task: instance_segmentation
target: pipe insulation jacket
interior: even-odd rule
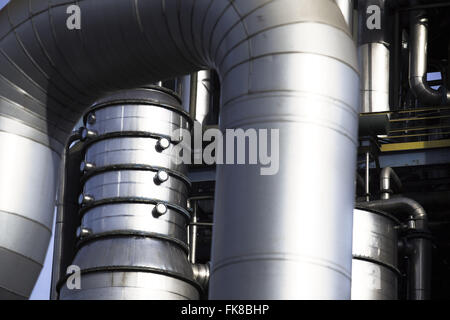
[[[50,237],[60,157],[69,133],[83,112],[98,98],[116,90],[133,88],[205,69],[216,69],[221,82],[220,128],[279,129],[279,171],[275,175],[260,176],[261,165],[219,165],[217,169],[215,216],[209,298],[254,299],[350,299],[350,280],[352,253],[352,225],[359,97],[359,77],[356,50],[344,19],[335,2],[330,0],[79,0],[14,0],[0,11],[0,258],[0,297],[25,298],[29,296],[40,271]],[[68,29],[67,24],[69,5],[79,5],[81,21],[80,29]]]

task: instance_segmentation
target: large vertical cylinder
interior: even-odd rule
[[[269,149],[273,156],[273,171],[268,175],[261,175],[261,165],[219,165],[217,171],[210,293],[212,299],[350,299],[352,229],[358,112],[358,73],[354,44],[343,17],[335,3],[331,1],[314,1],[317,7],[311,6],[309,1],[298,1],[298,10],[313,19],[289,26],[281,26],[256,37],[255,42],[261,56],[233,69],[225,79],[220,123],[221,128],[262,129],[268,129]],[[267,38],[277,38],[277,50],[290,49],[290,53],[265,57]],[[249,29],[263,23],[257,16],[246,21]],[[270,12],[282,14],[282,2],[274,1]],[[238,78],[239,74],[251,70],[250,77]],[[286,36],[284,28],[290,28],[295,36]],[[320,23],[332,20],[338,24]]]
[[[199,286],[195,281],[191,264],[187,261],[187,224],[189,220],[187,201],[189,183],[186,178],[186,165],[177,161],[178,154],[172,151],[177,141],[172,140],[172,133],[178,129],[187,129],[191,126],[188,116],[181,108],[180,102],[174,94],[161,88],[150,87],[118,93],[99,102],[90,111],[85,118],[86,126],[81,137],[88,137],[85,159],[82,165],[84,188],[80,200],[81,225],[79,229],[79,248],[73,263],[81,268],[81,290],[71,290],[62,282],[60,298],[65,299],[197,299]]]

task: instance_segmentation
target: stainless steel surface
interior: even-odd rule
[[[266,31],[254,37],[253,54],[262,56],[234,68],[222,81],[223,92],[220,128],[234,128],[279,129],[279,173],[271,176],[260,176],[260,166],[221,165],[217,167],[210,291],[209,298],[216,299],[350,299],[351,241],[358,113],[358,71],[355,45],[338,8],[333,1],[272,1],[246,18],[251,33],[262,28]],[[274,27],[282,16],[288,16],[292,24]],[[288,50],[291,54],[269,54],[273,48],[280,53]],[[284,37],[289,29],[295,33],[295,38]],[[251,72],[250,77],[235,77],[243,72]],[[268,44],[268,38],[276,41],[274,47]],[[262,20],[257,17],[267,15],[272,18]],[[329,167],[326,159],[334,159]]]
[[[427,82],[427,57],[428,35],[428,19],[419,13],[413,13],[411,16],[410,46],[409,71],[409,83],[412,91],[419,101],[423,104],[432,106],[435,105],[441,105],[450,101],[447,101],[447,91],[445,90],[438,91],[431,88]]]
[[[397,197],[386,200],[380,200],[368,202],[362,202],[357,204],[359,207],[371,210],[380,210],[394,215],[406,223],[410,229],[415,230],[410,238],[412,250],[408,254],[409,259],[408,282],[408,299],[424,300],[430,298],[431,274],[431,240],[429,235],[427,214],[423,207],[417,202],[409,198],[401,197]]]
[[[358,50],[360,62],[361,78],[361,103],[362,101],[361,113],[386,112],[390,110],[389,105],[389,64],[390,54],[389,49],[385,43],[368,43],[359,46]]]
[[[394,191],[391,188],[391,180],[393,181],[397,190],[401,190],[402,188],[402,184],[400,179],[393,169],[390,167],[386,167],[381,170],[380,178],[380,182],[381,200],[385,200],[390,198],[390,194]]]
[[[352,268],[352,300],[398,300],[398,275],[390,269],[378,264],[363,260],[353,259]]]
[[[353,11],[354,1],[352,0],[335,0],[336,3],[341,11],[347,25],[348,25],[350,33],[353,33]]]
[[[202,288],[206,289],[208,288],[210,273],[210,263],[206,263],[208,264],[194,264],[192,265],[194,276],[194,278],[199,285],[201,285]]]
[[[191,213],[191,220],[188,228],[189,242],[188,240],[189,248],[189,261],[193,264],[197,263],[196,262],[197,240],[197,222],[198,215],[197,217],[198,204],[197,200],[189,200],[189,204],[190,204],[192,210]]]
[[[352,252],[354,257],[365,258],[396,268],[397,266],[397,238],[398,240],[397,229],[398,221],[384,214],[360,209],[354,209],[353,248]]]
[[[57,283],[62,276],[72,261],[75,251],[76,238],[75,233],[79,222],[77,197],[81,186],[79,170],[79,165],[83,156],[83,144],[79,141],[75,142],[75,139],[79,138],[79,134],[71,135],[68,141],[67,147],[72,146],[63,152],[63,160],[61,163],[61,170],[58,188],[58,195],[56,203],[57,208],[55,225],[52,270],[52,274],[50,299],[54,300],[58,299]]]
[[[24,159],[9,150],[2,159],[3,172],[1,207],[22,215],[42,217],[41,221],[51,221],[57,179],[58,157],[48,146],[61,153],[65,139],[83,111],[100,96],[121,89],[131,88],[212,67],[218,71],[222,87],[221,128],[280,128],[280,172],[273,176],[260,176],[260,166],[219,166],[217,170],[216,223],[214,235],[210,298],[303,298],[348,299],[350,295],[351,239],[357,131],[358,86],[359,80],[356,50],[343,17],[335,3],[327,0],[231,1],[103,1],[87,0],[78,2],[85,18],[81,20],[81,32],[66,28],[66,8],[64,2],[34,1],[27,6],[21,1],[12,1],[0,13],[1,112],[27,125],[24,146],[13,142],[14,150],[32,150]],[[48,242],[33,241],[37,252],[44,252]],[[36,274],[18,283],[31,286]],[[28,230],[27,234],[35,240],[39,233]],[[15,238],[29,250],[32,246]],[[2,267],[2,276],[11,271]],[[2,124],[1,131],[12,132]],[[28,276],[34,270],[25,267]],[[325,143],[317,144],[315,136]],[[323,159],[334,159],[332,165]],[[322,194],[326,194],[328,201],[324,202]],[[12,226],[5,229],[13,233]],[[14,238],[21,233],[14,231]]]
[[[194,94],[194,99],[191,98],[191,104],[195,102],[195,107],[194,111],[193,118],[201,124],[205,125],[206,118],[210,110],[211,96],[211,70],[200,70],[195,78],[197,82],[194,87],[196,90],[190,94]]]
[[[54,196],[56,191],[58,179],[58,170],[54,170],[59,166],[60,159],[59,155],[45,145],[31,140],[24,135],[29,134],[34,134],[39,138],[39,132],[21,122],[0,116],[0,299],[27,299],[31,293],[44,261],[52,231],[52,216],[55,207]],[[0,99],[0,113],[3,105]]]
[[[432,243],[430,239],[422,235],[408,240],[412,250],[409,254],[408,286],[408,300],[428,300],[431,298],[432,256]]]
[[[73,264],[79,266],[82,272],[81,277],[81,290],[69,290],[63,282],[60,295],[61,299],[199,299],[198,286],[193,282],[194,276],[192,268],[187,259],[185,251],[178,246],[171,245],[168,241],[149,238],[118,237],[101,239],[86,244],[78,252]]]
[[[102,173],[98,173],[87,180],[84,185],[84,194],[93,198],[93,201],[99,201],[107,199],[120,198],[133,198],[156,199],[164,202],[168,202],[186,209],[188,186],[186,182],[174,176],[170,176],[167,182],[157,183],[155,179],[158,173],[157,171],[127,170],[118,170],[116,171],[109,171]]]
[[[391,299],[397,299],[398,276],[394,270],[398,267],[398,249],[397,245],[398,239],[397,228],[399,222],[385,214],[367,210],[355,209],[353,223],[353,244],[352,283],[352,300],[368,300]]]
[[[91,230],[93,236],[108,234],[131,234],[150,235],[156,237],[162,237],[177,241],[179,243],[183,244],[187,243],[186,232],[187,217],[182,213],[176,210],[170,208],[166,208],[166,213],[153,216],[152,214],[155,209],[155,204],[129,203],[120,203],[116,204],[110,204],[92,208],[83,215],[81,225]]]
[[[75,293],[62,283],[60,299],[82,299],[95,298],[112,299],[121,298],[126,299],[147,298],[198,299],[199,293],[191,289],[201,287],[195,281],[192,267],[187,256],[187,224],[190,218],[187,208],[187,199],[189,183],[184,176],[186,164],[174,165],[173,144],[166,136],[171,136],[170,129],[189,128],[188,115],[180,111],[180,101],[171,98],[174,94],[160,88],[130,90],[106,98],[94,105],[85,118],[89,130],[96,132],[85,140],[87,150],[81,170],[83,176],[83,192],[80,198],[82,220],[77,232],[80,247],[73,263],[82,269],[82,282],[86,282],[85,275],[89,274],[87,287]],[[103,275],[110,271],[112,275],[121,274],[125,277],[120,286]],[[135,282],[142,278],[156,281],[146,281],[136,286]],[[158,273],[151,278],[144,273]],[[133,106],[133,100],[140,104]],[[164,287],[164,278],[167,283]]]

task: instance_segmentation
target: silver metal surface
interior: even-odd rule
[[[394,219],[380,213],[357,209],[355,208],[354,213],[353,244],[353,256],[373,260],[395,268],[397,267],[397,238],[397,228],[398,222]]]
[[[398,275],[390,269],[378,264],[363,260],[353,259],[352,266],[352,300],[396,300],[398,295]]]
[[[208,263],[206,264],[194,264],[192,265],[194,276],[194,278],[202,287],[203,288],[207,289],[209,283],[210,271],[210,264]]]
[[[135,198],[154,199],[167,202],[185,208],[187,207],[187,196],[188,186],[186,182],[174,176],[170,176],[166,182],[159,183],[154,180],[158,171],[122,170],[110,171],[97,174],[88,179],[84,185],[84,194],[93,198],[93,201],[99,201],[107,199],[120,198]]]
[[[210,110],[211,96],[211,70],[202,70],[197,73],[196,79],[197,83],[195,87],[195,92],[190,93],[195,95],[195,100],[191,99],[191,103],[195,103],[194,119],[200,123],[200,124],[205,125],[206,118]]]
[[[156,237],[162,237],[175,240],[182,244],[187,242],[186,235],[187,217],[182,213],[173,209],[166,207],[166,212],[158,215],[154,214],[155,204],[131,203],[117,203],[104,205],[92,208],[85,212],[81,221],[81,225],[89,228],[92,232],[92,236],[107,234],[127,233],[146,234]]]
[[[427,82],[427,64],[428,62],[427,57],[428,35],[428,18],[419,15],[418,17],[411,17],[410,55],[409,68],[409,83],[412,91],[420,102],[426,105],[439,105],[450,102],[447,99],[447,91],[445,90],[438,91],[431,88]]]
[[[353,11],[354,1],[352,0],[335,0],[336,3],[341,11],[347,25],[348,25],[350,33],[353,33]]]
[[[62,295],[65,300],[199,300],[199,293],[196,287],[182,280],[176,278],[154,273],[131,271],[124,272],[122,271],[106,271],[104,272],[87,273],[82,276],[82,290],[67,290],[67,288],[62,289]]]
[[[361,113],[386,112],[390,110],[389,105],[389,65],[390,53],[386,44],[380,43],[369,43],[358,46],[358,50],[360,63],[361,77],[361,103],[362,101]]]
[[[55,204],[53,198],[57,187],[58,171],[53,169],[59,165],[60,158],[58,154],[43,144],[37,143],[22,135],[20,131],[38,134],[35,130],[19,122],[0,116],[0,129],[10,128],[11,132],[0,131],[0,299],[26,299],[31,293],[44,261],[52,231],[52,216]],[[32,158],[33,166],[28,165]]]
[[[171,136],[170,129],[188,128],[187,115],[180,112],[180,101],[170,98],[174,95],[161,88],[131,90],[105,98],[89,111],[85,119],[88,128],[98,134],[88,137],[84,165],[80,166],[83,176],[83,192],[80,198],[82,220],[77,232],[81,247],[78,251],[73,263],[81,268],[83,276],[92,273],[88,278],[88,289],[82,288],[82,293],[72,293],[69,287],[61,289],[60,299],[81,299],[94,298],[94,293],[105,299],[166,298],[198,298],[199,292],[192,293],[192,287],[201,288],[195,281],[192,267],[187,257],[187,224],[190,218],[187,208],[187,199],[189,183],[183,175],[186,171],[186,164],[174,164],[172,153],[174,144],[162,135]],[[125,278],[118,289],[116,282],[105,279],[104,272],[110,272],[113,277],[122,271]],[[156,282],[145,281],[136,288],[135,280],[149,276],[135,275],[149,272],[161,274],[151,277]],[[154,296],[159,290],[164,290],[159,297]],[[140,105],[133,106],[133,100]],[[168,282],[164,288],[164,278]],[[142,294],[146,288],[148,293]],[[96,287],[100,282],[102,287]],[[187,283],[180,283],[180,279]]]
[[[385,200],[380,200],[368,202],[358,203],[358,206],[370,210],[381,210],[389,213],[399,218],[408,225],[409,228],[415,231],[408,239],[411,249],[407,254],[409,258],[408,275],[408,298],[414,300],[424,300],[430,298],[431,288],[431,266],[432,254],[431,256],[432,244],[431,239],[429,235],[427,214],[423,207],[416,201],[412,199],[404,197],[396,197]]]
[[[198,299],[198,289],[194,283],[194,274],[185,252],[180,247],[163,240],[148,238],[120,237],[101,239],[88,243],[79,250],[72,264],[79,266],[82,272],[81,277],[81,290],[70,290],[63,281],[60,293],[61,299]]]
[[[359,209],[355,209],[353,223],[353,248],[352,277],[352,300],[368,300],[391,299],[397,299],[398,276],[395,271],[398,264],[398,251],[397,242],[398,238],[397,229],[398,221],[385,214]]]
[[[234,128],[279,129],[279,172],[275,175],[263,177],[260,173],[260,166],[221,165],[217,169],[210,290],[209,297],[213,299],[350,299],[351,241],[356,149],[359,80],[355,45],[339,10],[333,1],[273,1],[251,14],[246,20],[251,33],[257,30],[267,30],[254,36],[253,54],[261,57],[236,67],[222,80],[224,104],[221,111],[220,128]],[[290,16],[295,23],[275,28],[282,16]],[[290,51],[282,55],[264,55],[273,49],[269,39],[274,40],[277,52]],[[290,29],[295,33],[295,38],[284,37]],[[237,78],[242,73],[251,72],[251,77]],[[333,159],[332,165],[327,165],[327,159]],[[259,20],[260,15],[272,18]],[[292,10],[286,11],[287,3]]]
[[[187,116],[172,110],[150,105],[135,105],[127,103],[103,108],[95,110],[96,120],[95,124],[86,124],[89,129],[95,131],[98,135],[102,135],[110,133],[125,132],[147,132],[164,136],[170,137],[174,131],[181,128],[188,129],[189,125]]]
[[[381,198],[382,200],[386,200],[390,198],[390,194],[394,192],[392,190],[391,187],[391,181],[393,181],[395,186],[397,190],[402,189],[402,184],[400,179],[393,169],[390,167],[385,167],[381,170],[380,179],[380,184]]]
[[[226,165],[218,166],[210,298],[301,298],[350,299],[351,236],[357,137],[359,77],[355,47],[343,17],[335,3],[328,0],[224,1],[106,1],[87,0],[78,2],[85,18],[81,20],[82,33],[66,28],[67,13],[63,2],[33,1],[26,7],[22,1],[12,1],[0,13],[0,111],[36,130],[27,134],[35,148],[60,144],[56,151],[60,152],[67,136],[83,111],[100,96],[116,90],[136,87],[207,68],[217,69],[222,87],[221,128],[280,129],[279,173],[271,176],[260,176],[260,165],[250,166]],[[13,212],[30,216],[43,215],[43,221],[51,221],[52,208],[39,202],[54,203],[58,163],[48,147],[41,158],[33,151],[21,160],[7,150],[3,167],[6,175],[19,171],[24,178],[10,177],[4,180],[6,193],[2,194],[2,209],[12,201],[26,210],[15,207]],[[35,251],[44,252],[48,243],[44,243]],[[121,125],[111,118],[111,126]],[[2,124],[1,131],[12,132]],[[14,143],[14,149],[27,150]],[[2,266],[1,274],[9,274]]]

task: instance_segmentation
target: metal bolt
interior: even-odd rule
[[[168,180],[169,178],[169,176],[167,172],[163,170],[159,170],[156,175],[155,178],[156,182],[158,183],[162,183]]]
[[[93,202],[94,200],[95,199],[91,196],[86,194],[80,194],[79,198],[78,199],[78,203],[80,206],[84,206],[89,204]]]
[[[96,117],[95,113],[90,113],[87,117],[87,123],[90,124],[94,124],[96,121]]]
[[[77,238],[82,239],[88,237],[92,234],[92,231],[88,228],[86,228],[82,226],[80,227],[78,227],[76,233]]]
[[[81,141],[84,141],[89,138],[93,138],[97,136],[97,133],[94,131],[88,129],[84,127],[80,129],[81,131]]]
[[[80,170],[82,173],[87,172],[95,168],[95,165],[93,163],[85,162],[87,161],[82,161],[80,165]]]
[[[157,143],[157,148],[162,151],[163,150],[168,149],[170,145],[170,141],[166,138],[160,138]]]
[[[162,203],[157,203],[153,211],[155,216],[158,217],[159,217],[167,213],[167,207],[166,205]]]

